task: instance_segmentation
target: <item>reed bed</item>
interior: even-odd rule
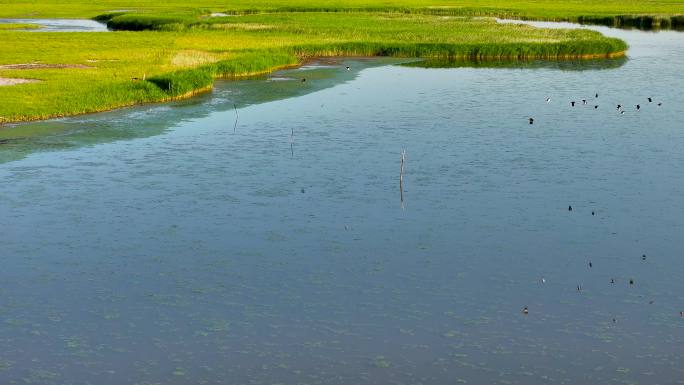
[[[660,25],[667,15],[670,24],[678,24],[676,13],[684,10],[679,1],[609,1],[596,4],[584,0],[566,1],[464,1],[387,0],[381,3],[374,0],[324,1],[284,0],[268,1],[239,0],[227,5],[211,0],[196,0],[190,4],[176,0],[163,2],[151,1],[110,0],[91,2],[78,0],[0,1],[0,17],[94,17],[118,31],[111,33],[33,33],[0,29],[0,40],[9,42],[0,53],[0,65],[28,63],[67,64],[64,68],[0,69],[0,76],[35,79],[41,82],[0,88],[0,123],[50,118],[105,110],[137,104],[181,98],[211,88],[214,78],[253,75],[295,65],[312,56],[376,56],[421,57],[447,61],[462,60],[477,62],[584,59],[621,56],[628,48],[623,41],[585,30],[551,30],[511,24],[500,24],[485,16],[556,19],[572,18],[607,23],[617,17],[623,24],[645,19],[618,17],[648,10],[661,13]]]

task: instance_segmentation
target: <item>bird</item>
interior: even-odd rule
[[[642,256],[642,260],[645,261],[647,257],[646,256],[644,253]]]
[[[652,102],[652,98],[650,97],[647,98],[647,99],[650,104]]]
[[[576,102],[574,101],[572,101],[570,102],[572,107],[574,107]]]
[[[684,317],[684,311],[680,311],[680,317]]]
[[[572,207],[570,204],[568,207],[568,211],[572,211]]]
[[[654,300],[650,300],[649,303],[649,304],[653,304],[654,302]]]
[[[528,308],[529,307],[525,306],[522,311],[523,314],[527,315],[529,312]]]
[[[611,278],[611,279],[610,283],[613,284],[615,283],[614,278]]]
[[[350,67],[348,66],[346,66],[346,70],[349,71],[350,69]]]
[[[662,102],[658,102],[657,105],[658,107],[662,106]]]
[[[581,286],[579,285],[577,285],[577,290],[578,292],[581,291]]]
[[[306,82],[306,78],[302,78],[301,80],[302,84],[304,82]]]
[[[303,188],[302,187],[300,191],[302,192],[300,193],[305,193],[305,189]]]
[[[620,112],[621,115],[625,114],[625,111],[623,110],[621,111]]]
[[[595,214],[594,210],[593,212],[592,210],[591,215],[594,216]]]
[[[598,98],[599,96],[597,92],[595,95],[595,98]]]
[[[587,104],[587,100],[586,99],[582,99],[583,104],[586,105]]]
[[[593,266],[592,262],[589,262],[589,267],[592,268]]]
[[[598,107],[600,106],[596,105],[595,104],[594,109],[598,109]]]
[[[630,279],[629,283],[630,285],[634,285],[634,280],[632,279]]]
[[[638,103],[636,106],[637,111],[638,110],[640,110],[640,106]]]
[[[529,119],[529,123],[531,126],[534,122],[534,118],[530,117]]]
[[[619,103],[617,106],[617,110],[620,110],[622,107]]]
[[[617,322],[616,318],[613,318],[612,321],[613,323],[617,323]]]
[[[546,103],[550,103],[551,102],[551,98],[549,97],[546,98]]]
[[[545,284],[546,282],[545,278],[543,277],[541,277],[541,283]]]

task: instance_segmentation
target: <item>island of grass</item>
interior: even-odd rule
[[[0,17],[90,17],[107,23],[115,32],[95,33],[37,33],[0,29],[0,40],[10,43],[0,53],[0,78],[33,78],[36,82],[0,87],[0,122],[26,121],[101,111],[141,103],[163,101],[185,97],[210,89],[215,78],[248,76],[300,64],[308,58],[322,56],[385,56],[429,58],[443,60],[562,60],[622,56],[628,48],[624,42],[589,30],[541,29],[523,25],[497,23],[491,16],[552,19],[571,19],[592,15],[606,17],[628,14],[645,14],[648,7],[665,15],[674,15],[683,10],[681,1],[602,2],[594,7],[587,1],[469,1],[380,0],[324,1],[289,0],[269,1],[237,0],[228,6],[215,0],[177,1],[150,1],[107,0],[98,2],[50,0],[38,2],[17,0],[0,8]]]

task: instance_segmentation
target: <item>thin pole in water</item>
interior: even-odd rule
[[[234,131],[235,133],[236,129],[238,121],[239,116],[237,107],[235,103],[233,103],[234,105],[234,109],[236,114],[234,126]]]
[[[404,166],[406,150],[402,149],[401,155],[400,176],[399,180],[400,184],[400,200],[402,209],[404,209],[404,205],[403,186]]]
[[[294,129],[292,126],[291,131],[291,136],[289,139],[289,141],[291,149],[291,158],[295,157],[294,156],[293,144],[294,140]]]

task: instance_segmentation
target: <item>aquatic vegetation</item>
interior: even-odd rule
[[[183,8],[164,13],[144,12],[107,12],[99,14],[96,19],[107,22],[110,27],[128,32],[76,34],[0,31],[0,39],[13,41],[11,48],[0,52],[0,64],[17,64],[25,67],[0,67],[2,77],[29,78],[41,81],[0,88],[0,97],[7,102],[0,105],[0,123],[40,119],[100,111],[137,104],[187,97],[212,88],[214,78],[250,76],[300,64],[309,58],[323,56],[378,56],[435,58],[446,61],[528,61],[532,59],[565,60],[571,58],[622,56],[628,47],[623,41],[585,30],[545,30],[522,25],[500,24],[491,19],[468,16],[455,17],[416,12],[401,13],[383,9],[348,12],[287,12],[269,13],[249,12],[237,17],[207,17],[207,10]],[[34,66],[38,63],[51,63],[47,66]],[[36,46],[46,47],[37,52]]]
[[[381,369],[388,368],[391,366],[391,362],[381,355],[379,355],[374,358],[371,363],[373,367]]]

